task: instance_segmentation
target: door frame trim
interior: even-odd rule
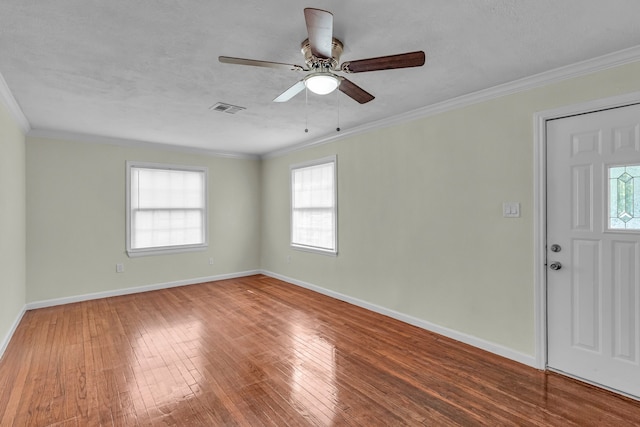
[[[535,367],[542,370],[547,370],[547,290],[546,247],[547,211],[546,198],[546,178],[547,174],[546,161],[547,135],[546,131],[547,121],[581,114],[588,113],[640,103],[640,91],[628,93],[606,98],[587,101],[535,113],[533,117],[534,151],[534,213],[534,295]]]

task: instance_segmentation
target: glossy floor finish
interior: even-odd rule
[[[334,299],[261,275],[66,305],[26,312],[0,364],[0,426],[120,426],[155,425],[202,426],[304,426],[495,425],[620,426],[640,424],[640,403],[551,373],[545,373]]]

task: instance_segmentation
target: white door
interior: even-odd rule
[[[640,398],[640,105],[634,105],[547,121],[547,311],[548,367]]]

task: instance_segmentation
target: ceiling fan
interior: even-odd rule
[[[308,72],[310,73],[274,99],[274,102],[284,102],[289,100],[306,88],[314,93],[322,95],[330,93],[337,89],[361,104],[374,100],[374,96],[344,77],[337,75],[336,72],[353,73],[423,66],[425,62],[425,55],[424,51],[418,51],[386,56],[344,62],[338,66],[343,49],[343,42],[333,37],[333,14],[324,10],[312,8],[305,8],[304,13],[308,35],[307,39],[302,42],[301,49],[304,56],[306,66],[223,56],[218,58],[221,63],[244,65]]]

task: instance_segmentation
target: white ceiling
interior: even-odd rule
[[[0,72],[33,128],[168,144],[242,154],[261,154],[335,134],[337,123],[345,130],[552,69],[640,45],[640,2],[636,0],[465,0],[406,0],[399,2],[376,0],[318,0],[314,2],[242,0],[229,1],[203,0],[1,0],[0,5]],[[343,61],[421,50],[427,54],[425,67],[354,74],[348,78],[377,97],[363,106],[339,92],[323,97],[310,94],[306,107],[304,91],[287,103],[272,103],[273,99],[303,76],[293,71],[222,64],[216,59],[221,55],[305,65],[299,45],[307,36],[303,13],[304,6],[325,9],[334,13],[334,35],[344,43]],[[208,108],[219,101],[247,108],[234,115],[212,111]]]

